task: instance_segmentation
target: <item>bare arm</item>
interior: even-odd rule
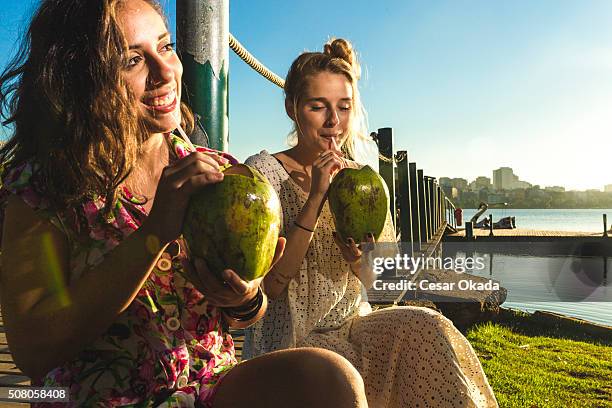
[[[298,273],[311,241],[313,234],[306,230],[293,224],[286,235],[287,242],[285,248],[284,255],[266,276],[263,285],[268,296],[272,299],[278,298],[283,292],[291,279],[295,277]],[[323,195],[310,195],[295,221],[302,226],[312,230],[316,228],[317,221],[325,198]]]
[[[284,255],[281,259],[264,279],[264,287],[268,296],[272,299],[278,298],[286,288],[288,284],[298,273],[311,241],[313,233],[301,227],[311,230],[315,229],[323,205],[325,201],[331,178],[343,165],[343,160],[335,151],[327,150],[312,164],[312,178],[309,196],[295,222],[301,226],[294,225],[290,227],[286,234],[287,241]]]
[[[147,248],[147,238],[150,234],[145,226],[132,234],[106,256],[103,262],[86,272],[82,278],[70,285],[66,283],[69,267],[69,248],[65,235],[48,221],[43,219],[19,198],[12,196],[7,204],[2,247],[2,272],[0,276],[2,305],[7,331],[7,335],[16,363],[27,374],[34,377],[41,376],[52,368],[74,357],[85,347],[101,335],[133,300],[152,269],[165,246]]]
[[[11,197],[7,203],[2,244],[2,270],[0,277],[2,303],[8,338],[16,362],[25,373],[37,378],[52,368],[75,357],[85,347],[106,331],[119,314],[125,310],[134,299],[166,245],[179,236],[186,206],[192,193],[205,185],[219,181],[224,177],[218,170],[219,166],[215,159],[201,153],[194,153],[165,168],[158,185],[153,206],[148,218],[141,227],[108,253],[98,265],[87,270],[81,278],[68,285],[66,281],[69,274],[69,245],[65,236],[47,220],[42,218],[18,197]]]

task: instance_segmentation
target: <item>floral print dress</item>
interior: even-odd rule
[[[42,385],[48,387],[68,387],[70,391],[70,407],[107,407],[122,406],[141,407],[159,406],[166,407],[210,407],[216,387],[223,375],[237,363],[232,339],[224,325],[220,311],[207,303],[206,299],[184,276],[187,260],[183,245],[178,241],[169,245],[158,261],[153,271],[133,302],[116,320],[105,333],[70,361],[50,371],[42,380]],[[123,189],[123,197],[114,205],[110,218],[103,217],[104,198],[96,195],[78,205],[59,212],[52,212],[36,177],[37,165],[28,162],[2,176],[3,185],[0,191],[0,221],[3,222],[5,205],[9,195],[15,194],[60,229],[67,237],[71,250],[69,284],[86,274],[89,268],[100,263],[108,252],[139,227],[148,214],[127,189]],[[188,148],[181,139],[173,135],[166,135],[177,159],[189,154]],[[233,157],[217,151],[233,163],[238,163]],[[215,152],[198,146],[198,151]]]

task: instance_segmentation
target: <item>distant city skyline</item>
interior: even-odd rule
[[[468,185],[483,183],[484,179],[486,179],[492,188],[501,190],[527,188],[538,186],[542,189],[555,189],[560,187],[567,191],[582,191],[595,190],[605,192],[612,192],[612,184],[606,184],[599,188],[587,188],[582,190],[578,189],[569,189],[562,185],[545,185],[539,184],[526,180],[520,180],[518,174],[514,174],[514,169],[510,167],[505,166],[497,169],[491,170],[492,177],[481,175],[477,176],[472,179],[463,177],[450,176],[444,175],[438,178],[439,180],[446,179],[462,179],[466,181]],[[497,171],[501,180],[497,184],[495,181],[496,173]]]

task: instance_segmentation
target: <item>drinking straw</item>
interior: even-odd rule
[[[195,146],[192,143],[186,133],[181,126],[179,120],[173,115],[175,119],[176,125],[180,135],[187,144],[192,151],[195,152],[196,150]]]
[[[344,158],[344,154],[342,152],[338,147],[338,146],[334,138],[331,138],[329,142],[329,149],[332,150],[332,146],[333,148],[333,150],[341,155],[342,167],[342,168],[346,167],[346,163]]]

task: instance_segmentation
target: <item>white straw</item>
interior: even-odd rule
[[[181,126],[179,120],[175,117],[177,129],[178,130],[183,139],[187,144],[194,153],[196,150],[195,146],[194,146],[185,132]]]

